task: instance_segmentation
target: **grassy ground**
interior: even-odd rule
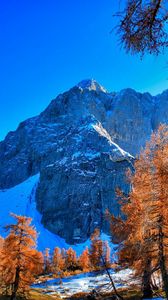
[[[61,298],[59,296],[55,295],[54,296],[42,294],[41,292],[35,289],[31,289],[29,297],[28,296],[27,300],[60,300]],[[0,296],[0,300],[8,300],[11,298],[8,296]],[[17,298],[17,300],[23,300],[23,298]]]
[[[30,295],[29,300],[51,300],[55,299],[56,300],[60,300],[61,298],[57,295],[51,296],[53,295],[47,295],[40,293],[41,292],[35,289],[33,289],[30,291]]]

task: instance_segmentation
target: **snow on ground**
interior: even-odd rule
[[[49,280],[43,283],[38,283],[33,285],[33,287],[41,289],[46,293],[50,293],[51,294],[56,292],[57,293],[63,298],[80,292],[88,292],[88,293],[94,290],[101,292],[105,291],[110,288],[109,283],[109,278],[106,273],[107,272],[89,272],[91,273],[86,273],[68,277],[62,279],[62,281],[60,284],[60,278],[56,279]],[[117,272],[116,274],[112,269],[110,273],[115,283],[116,287],[120,287],[124,285],[123,281],[124,282],[129,279],[132,273],[131,270],[126,269],[128,270]]]
[[[55,294],[55,293],[59,294],[61,298],[65,298],[71,296],[76,293],[84,292],[89,293],[94,290],[101,294],[102,293],[112,291],[112,287],[108,276],[105,270],[100,272],[93,272],[85,273],[67,277],[61,279],[59,278],[48,280],[44,282],[33,284],[32,287],[40,289],[42,293],[51,294]],[[132,278],[133,272],[129,269],[123,270],[116,272],[111,269],[110,274],[115,284],[116,288],[125,287],[129,286],[130,284],[136,282]],[[152,300],[162,300],[165,298],[157,297]],[[143,299],[146,300],[151,300],[149,299]]]
[[[11,212],[20,215],[24,215],[32,218],[32,223],[35,227],[38,233],[38,238],[37,242],[39,250],[43,251],[47,247],[51,249],[51,252],[56,246],[67,249],[67,248],[72,247],[77,253],[79,256],[85,248],[90,245],[90,240],[88,240],[84,243],[78,244],[72,246],[66,243],[64,239],[55,234],[52,233],[45,228],[41,223],[41,214],[37,211],[36,207],[35,198],[35,194],[37,186],[39,179],[39,174],[31,177],[22,183],[15,186],[9,189],[4,190],[0,190],[0,208],[1,206],[0,215],[0,235],[5,236],[7,234],[3,227],[8,224],[12,224],[14,220],[10,215]],[[102,239],[110,241],[110,237],[102,233]]]

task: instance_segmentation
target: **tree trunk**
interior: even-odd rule
[[[165,260],[164,256],[161,256],[160,259],[160,267],[162,279],[165,293],[166,295],[166,299],[168,300],[168,276],[165,264]]]
[[[146,264],[142,280],[142,286],[143,298],[152,298],[153,294],[151,283],[151,261],[149,258],[146,263]]]
[[[159,229],[159,262],[160,268],[162,279],[164,290],[166,295],[166,299],[168,300],[168,276],[166,268],[164,253],[164,249],[163,242],[164,235],[162,229],[162,222],[160,222]]]
[[[20,274],[20,268],[18,267],[17,266],[15,276],[15,280],[13,284],[12,294],[10,300],[15,300],[16,298],[17,291],[19,286]]]
[[[108,276],[113,289],[117,300],[123,300],[123,298],[118,292],[116,288],[113,280],[109,271],[108,266],[107,268],[106,263],[104,259],[103,255],[101,255],[101,258],[106,271]]]

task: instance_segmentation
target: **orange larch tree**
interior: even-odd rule
[[[44,252],[44,272],[45,274],[49,274],[51,271],[51,259],[50,252],[50,248],[46,248]]]
[[[106,242],[103,242],[103,256],[104,260],[103,260],[105,264],[106,267],[110,267],[111,262],[110,253],[111,255],[111,250],[109,246],[108,241],[104,241]]]
[[[100,231],[99,229],[95,229],[95,230],[91,236],[90,239],[91,239],[91,243],[89,251],[89,256],[91,265],[93,269],[99,269],[102,265],[103,246],[103,243],[101,239],[100,238]]]
[[[37,234],[33,226],[30,227],[31,219],[23,216],[19,216],[12,214],[16,221],[16,224],[6,226],[6,229],[9,230],[9,234],[4,240],[2,249],[0,255],[0,271],[3,278],[3,283],[5,284],[6,290],[10,295],[10,299],[12,300],[16,298],[16,295],[25,293],[29,288],[30,284],[34,282],[35,276],[42,272],[43,262],[42,254],[35,249],[36,245],[36,238]]]
[[[137,275],[141,276],[144,296],[150,297],[152,293],[152,288],[151,275],[159,270],[161,275],[163,284],[167,299],[168,299],[168,276],[167,272],[168,260],[168,126],[161,125],[156,133],[153,134],[149,143],[147,143],[145,150],[141,152],[140,156],[135,163],[135,173],[130,177],[130,181],[132,188],[129,196],[123,200],[122,211],[126,216],[126,220],[124,221],[119,218],[112,218],[112,230],[114,233],[122,236],[124,241],[119,252],[119,262],[127,267],[131,267],[135,270]],[[117,224],[119,224],[118,231],[117,228]],[[125,230],[125,237],[123,233]]]
[[[165,47],[168,47],[168,34],[167,27],[168,13],[167,0],[130,0],[125,2],[122,8],[119,13],[115,14],[119,17],[120,21],[117,27],[121,42],[126,50],[132,53],[141,53],[142,55],[146,52],[149,52],[151,54],[158,54],[163,51]]]
[[[90,264],[89,251],[88,247],[86,247],[86,248],[82,253],[79,258],[78,263],[79,261],[79,265],[82,270],[83,271],[85,272],[90,271],[90,266],[91,268]]]
[[[65,260],[62,255],[61,251],[59,247],[56,247],[54,250],[52,261],[52,269],[53,273],[57,275],[62,273],[64,271],[65,267]]]
[[[73,271],[77,269],[77,259],[75,250],[74,250],[70,247],[66,252],[65,266],[68,271]]]

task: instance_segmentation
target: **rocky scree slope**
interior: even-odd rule
[[[94,80],[85,80],[52,101],[46,109],[39,116],[31,118],[21,123],[16,131],[8,133],[4,141],[0,142],[0,188],[4,189],[14,186],[40,171],[40,179],[36,194],[37,207],[42,215],[42,222],[46,228],[64,238],[69,243],[84,242],[97,226],[104,231],[109,230],[103,214],[107,208],[118,215],[120,209],[115,196],[115,188],[119,187],[128,193],[129,187],[125,180],[125,173],[127,168],[132,168],[133,156],[139,153],[140,149],[160,122],[167,122],[168,107],[168,91],[154,98],[149,93],[141,94],[129,88],[118,93],[109,93]]]

